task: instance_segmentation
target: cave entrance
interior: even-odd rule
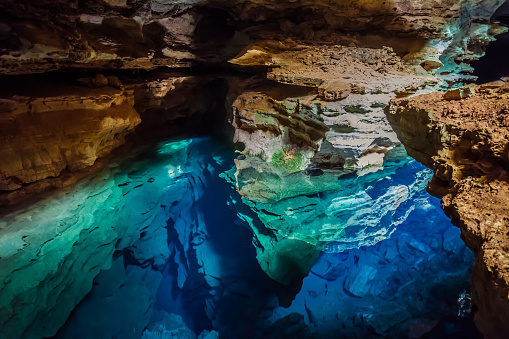
[[[504,33],[497,35],[495,41],[489,43],[486,47],[484,56],[478,60],[472,62],[471,64],[474,69],[473,74],[478,77],[476,83],[481,84],[498,80],[502,77],[506,77],[509,76],[509,63],[507,63],[507,58],[509,55],[509,31]],[[509,27],[509,2],[505,2],[495,13],[492,17],[492,21],[499,21],[504,27]]]

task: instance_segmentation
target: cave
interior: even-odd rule
[[[477,77],[476,83],[481,84],[498,80],[502,77],[509,76],[509,69],[504,61],[504,56],[509,54],[509,33],[505,32],[497,35],[496,39],[488,44],[485,48],[485,55],[479,59],[472,62],[472,66],[474,70],[473,74]],[[492,16],[491,20],[500,22],[500,24],[506,27],[509,26],[509,4],[507,2],[500,6]]]
[[[249,338],[505,338],[509,337],[508,252],[509,141],[509,79],[505,67],[508,4],[501,0],[442,0],[423,4],[402,0],[380,1],[224,1],[148,1],[102,0],[41,2],[5,0],[0,3],[0,338],[181,338],[186,339]]]

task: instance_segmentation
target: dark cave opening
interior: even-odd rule
[[[485,48],[485,55],[481,58],[472,62],[471,65],[474,69],[473,75],[478,77],[476,81],[477,84],[481,84],[498,80],[502,77],[509,77],[509,63],[507,62],[509,55],[509,32],[506,32],[495,36],[496,40],[489,43]],[[502,26],[509,27],[509,2],[505,2],[495,13],[492,18],[493,21],[499,21]]]

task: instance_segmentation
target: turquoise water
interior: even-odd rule
[[[315,338],[426,337],[431,338],[476,337],[470,317],[468,300],[469,274],[474,259],[459,237],[459,229],[452,226],[441,210],[438,199],[430,197],[423,189],[431,173],[413,160],[399,166],[360,177],[354,175],[332,180],[343,180],[345,191],[327,191],[305,199],[322,199],[337,220],[349,220],[350,227],[322,248],[309,274],[286,285],[268,278],[260,251],[269,257],[271,253],[262,237],[280,241],[276,230],[266,228],[258,213],[242,198],[224,176],[233,166],[234,150],[208,137],[168,141],[138,150],[128,157],[116,161],[100,174],[74,187],[17,212],[4,216],[0,223],[0,316],[0,333],[6,333],[8,338],[52,336],[59,338],[194,338]],[[358,209],[347,216],[342,208],[351,203],[345,196],[355,197],[369,213]],[[288,257],[298,258],[298,253],[286,253]]]

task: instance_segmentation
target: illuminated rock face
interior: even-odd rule
[[[197,62],[206,64],[224,62],[232,58],[251,42],[269,39],[283,41],[288,38],[304,41],[311,41],[347,45],[360,41],[361,45],[379,48],[383,45],[390,46],[424,71],[447,73],[452,83],[462,77],[459,71],[470,72],[468,63],[483,54],[482,48],[498,31],[488,20],[504,0],[450,0],[409,2],[405,0],[342,1],[310,0],[292,1],[245,0],[232,2],[224,0],[168,1],[138,1],[134,3],[127,1],[59,1],[22,4],[14,0],[2,2],[2,40],[1,73],[31,73],[65,68],[110,69],[149,69],[161,66],[182,67]],[[263,54],[257,53],[254,58],[264,58]]]
[[[453,317],[452,331],[459,331],[455,298],[461,298],[460,316],[468,314],[467,276],[471,257],[450,225],[436,215],[436,204],[423,191],[430,174],[407,156],[381,109],[391,99],[433,91],[469,79],[470,61],[482,55],[484,45],[503,29],[489,20],[503,0],[465,1],[265,1],[121,1],[21,2],[6,0],[0,6],[0,70],[2,82],[29,74],[58,70],[72,71],[58,90],[47,85],[52,73],[37,87],[29,82],[30,96],[16,90],[2,91],[0,102],[0,205],[12,204],[51,188],[66,188],[59,193],[3,216],[0,222],[0,333],[9,337],[75,336],[138,338],[174,336],[185,338],[243,337],[356,336],[440,335],[452,330],[443,317]],[[446,138],[439,127],[429,132],[428,110],[419,110],[413,118],[400,124],[411,131],[397,130],[402,141],[423,139],[408,154],[437,169],[432,185],[437,195],[449,194],[443,203],[453,220],[469,220],[462,232],[479,261],[474,274],[478,324],[488,336],[504,332],[505,302],[490,311],[487,304],[505,292],[503,226],[496,218],[475,219],[468,207],[505,194],[505,155],[504,132],[489,142],[484,133],[465,134],[459,153],[437,150],[437,139]],[[128,137],[135,144],[180,132],[178,121],[191,130],[211,132],[225,119],[240,150],[237,156],[208,139],[185,139],[142,148],[108,164],[108,160]],[[467,194],[485,180],[457,181],[469,174],[494,176],[486,191],[468,201]],[[454,116],[456,100],[476,97],[469,87],[447,93]],[[506,92],[503,82],[482,87],[487,95]],[[471,145],[482,148],[489,144],[495,156],[468,152]],[[496,234],[488,242],[483,233]],[[175,69],[163,71],[158,66],[169,66]],[[96,170],[95,178],[82,179]]]
[[[2,111],[2,134],[0,141],[0,156],[3,160],[0,166],[0,191],[13,191],[26,184],[50,177],[58,177],[64,170],[77,171],[93,165],[98,158],[108,154],[113,149],[124,143],[124,136],[130,132],[142,121],[133,107],[134,103],[132,91],[123,91],[112,89],[81,89],[78,93],[51,97],[35,98],[24,97],[13,100],[4,100],[5,105],[10,105]]]
[[[270,277],[283,284],[290,285],[306,276],[323,248],[336,239],[343,238],[343,243],[334,245],[343,250],[373,244],[390,236],[395,211],[399,208],[408,209],[404,202],[412,200],[415,190],[405,186],[393,187],[375,196],[367,194],[368,187],[381,178],[391,174],[409,161],[396,136],[385,118],[382,107],[409,86],[425,92],[431,78],[418,75],[389,49],[348,48],[324,46],[320,48],[304,48],[282,52],[274,52],[273,59],[279,67],[270,71],[269,77],[294,86],[276,85],[258,88],[257,92],[243,92],[232,104],[232,125],[235,129],[233,141],[243,144],[244,148],[235,161],[235,168],[229,174],[229,178],[243,198],[243,202],[255,211],[266,229],[272,230],[271,235],[257,234],[261,244],[257,249],[257,256],[261,266]],[[319,87],[331,77],[338,77],[343,73],[350,92],[346,98],[335,100],[323,97]],[[242,64],[245,60],[241,57],[236,63]],[[312,61],[305,55],[313,55]],[[353,76],[356,71],[362,76]],[[330,55],[336,56],[331,62]]]
[[[216,117],[212,112],[215,106],[222,106],[221,81],[213,78],[176,75],[169,72],[154,72],[144,78],[124,77],[126,86],[117,77],[113,77],[115,81],[109,81],[112,77],[99,74],[95,77],[81,78],[74,74],[62,79],[58,77],[35,76],[0,84],[7,99],[0,99],[0,159],[0,205],[11,205],[51,189],[67,187],[74,184],[87,175],[101,168],[119,148],[127,143],[127,148],[134,143],[175,133],[180,127],[175,120],[186,118],[192,121],[197,130],[203,123],[213,121],[209,126],[215,126],[214,121]],[[198,101],[190,101],[186,99],[192,93],[202,98]],[[98,78],[107,81],[98,86]],[[221,121],[222,117],[215,120]]]
[[[507,318],[509,304],[507,292],[509,277],[507,273],[508,256],[507,251],[507,193],[508,135],[509,83],[502,81],[470,87],[470,97],[447,100],[448,94],[434,93],[413,98],[395,100],[387,110],[387,116],[410,154],[427,166],[434,169],[434,176],[428,187],[430,193],[443,198],[443,208],[454,224],[461,228],[463,238],[468,246],[474,251],[476,262],[473,272],[473,300],[478,308],[475,319],[479,328],[487,338],[503,338],[509,333]]]

